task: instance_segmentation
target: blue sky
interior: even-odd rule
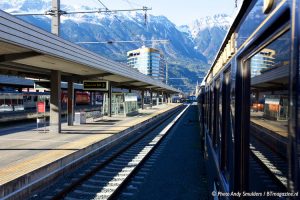
[[[140,8],[143,6],[151,7],[153,9],[148,14],[159,15],[164,15],[177,25],[189,24],[195,19],[220,13],[225,13],[229,15],[233,14],[235,10],[235,0],[172,0],[174,1],[168,0],[100,0],[110,9],[117,9]],[[73,5],[75,4],[86,5],[92,7],[103,8],[100,3],[96,0],[61,0],[61,4],[69,4]]]

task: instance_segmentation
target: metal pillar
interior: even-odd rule
[[[153,93],[151,89],[150,91],[150,108],[152,108],[153,104]]]
[[[50,131],[54,133],[61,133],[61,72],[56,70],[52,70],[51,73],[51,82],[50,101]]]
[[[74,110],[74,85],[72,81],[68,81],[68,105],[67,109],[68,117],[68,124],[69,126],[73,126],[73,122]]]
[[[93,92],[93,105],[96,105],[96,92]]]
[[[109,84],[108,99],[108,116],[111,117],[112,115],[112,88],[111,84]]]
[[[142,90],[141,93],[141,109],[144,109],[144,90]]]
[[[51,25],[51,32],[56,35],[59,36],[60,36],[60,12],[59,14],[60,10],[60,0],[52,0],[52,10],[54,11],[54,15],[52,16]]]
[[[95,105],[93,104],[94,100],[94,92],[93,91],[89,91],[90,97],[90,105]]]
[[[153,105],[153,93],[151,89],[150,91],[150,107],[154,106]]]

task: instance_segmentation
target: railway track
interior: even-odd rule
[[[113,149],[95,159],[85,167],[78,171],[70,177],[66,178],[65,182],[59,183],[53,193],[53,187],[48,189],[47,191],[31,198],[34,199],[38,199],[42,196],[46,199],[65,199],[69,200],[80,199],[111,199],[116,194],[123,184],[127,182],[131,176],[146,159],[157,146],[176,122],[178,120],[188,107],[185,107],[183,110],[181,109],[169,114],[168,116],[150,127],[146,134],[141,133],[145,131],[139,131],[137,138],[132,138]],[[138,179],[142,177],[137,177]]]
[[[255,135],[250,138],[250,166],[258,172],[259,176],[258,178],[263,182],[265,182],[268,190],[275,191],[286,191],[287,186],[288,164],[286,159],[282,155],[277,152],[272,150],[267,144],[267,142],[261,142]]]

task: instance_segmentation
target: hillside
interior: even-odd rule
[[[120,62],[126,63],[126,52],[130,50],[138,48],[143,45],[160,49],[164,54],[167,59],[169,71],[169,84],[177,88],[192,90],[205,74],[221,43],[230,23],[230,17],[223,14],[196,20],[191,24],[178,27],[165,16],[161,16],[147,15],[147,22],[143,13],[132,12],[113,14],[86,14],[66,15],[61,17],[61,37],[72,42],[93,41],[125,41],[129,40],[138,41],[134,43],[93,44],[80,44],[84,47],[101,55]],[[4,0],[0,2],[0,9],[10,13],[22,13],[26,12],[37,13],[42,13],[51,9],[51,2],[43,0]],[[23,16],[21,18],[47,31],[50,31],[50,16]],[[90,10],[93,8],[85,7],[77,8],[73,6],[68,6],[62,5],[61,9],[65,11],[84,10]],[[166,44],[155,42],[143,44],[142,40],[154,40],[165,39],[171,41]],[[172,79],[172,78],[186,77],[189,79]]]

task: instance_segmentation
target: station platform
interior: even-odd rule
[[[36,184],[44,177],[54,173],[78,159],[82,156],[98,149],[117,139],[121,133],[125,133],[134,129],[163,114],[181,105],[179,104],[163,104],[144,110],[139,110],[139,115],[128,117],[105,117],[80,125],[69,126],[65,123],[62,124],[62,133],[52,133],[44,132],[42,127],[38,130],[34,127],[27,130],[19,131],[17,126],[1,129],[0,140],[1,153],[0,162],[0,199],[7,196],[12,196],[24,187],[28,187],[32,184]],[[15,129],[15,132],[10,132],[9,129]]]

